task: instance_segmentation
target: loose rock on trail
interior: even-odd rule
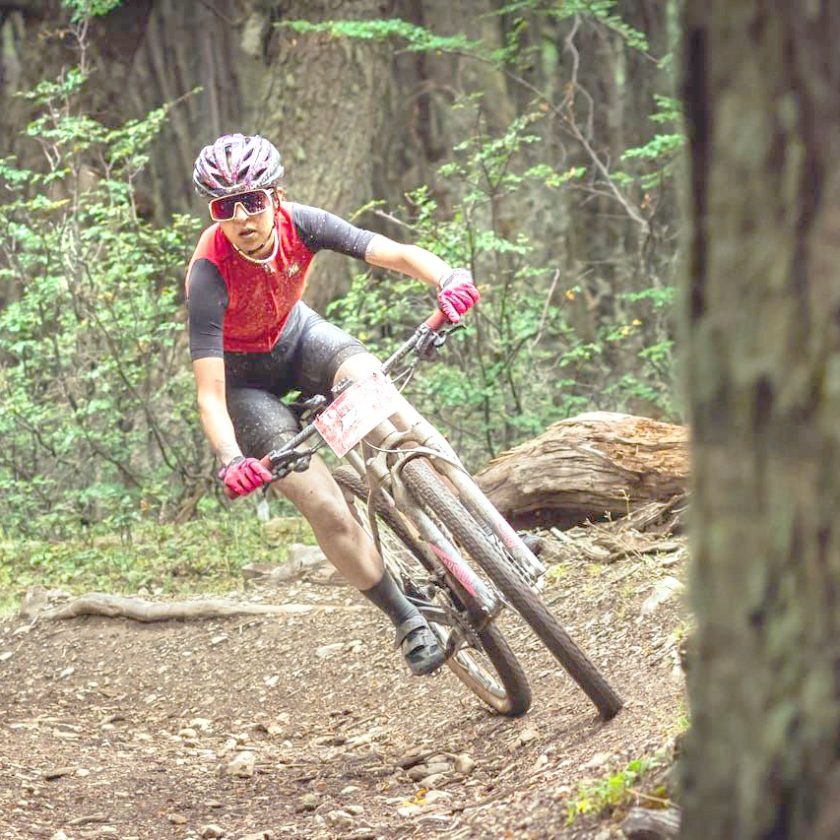
[[[576,798],[580,781],[608,776],[634,759],[668,749],[681,724],[684,688],[678,650],[686,621],[677,586],[656,587],[661,580],[683,578],[684,552],[624,554],[614,563],[594,563],[569,554],[563,542],[551,538],[543,558],[555,564],[544,594],[569,631],[622,693],[628,705],[612,722],[601,723],[592,705],[522,623],[507,618],[504,627],[531,680],[535,705],[522,719],[493,716],[445,669],[431,678],[412,678],[391,647],[392,634],[384,619],[346,588],[298,581],[227,597],[300,606],[280,614],[152,624],[95,616],[56,621],[5,618],[0,623],[0,836],[5,840],[110,838],[145,840],[333,838],[619,838],[621,814],[567,820],[566,802]]]

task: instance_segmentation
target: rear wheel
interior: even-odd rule
[[[403,474],[407,485],[419,503],[436,515],[451,531],[455,540],[484,571],[502,593],[509,604],[520,614],[546,646],[597,707],[602,718],[607,720],[615,716],[623,705],[622,699],[572,639],[536,592],[527,585],[512,568],[498,542],[488,536],[483,525],[477,521],[425,458],[414,458],[404,465]]]
[[[531,705],[531,693],[524,671],[498,628],[491,622],[479,630],[471,623],[470,614],[477,612],[468,593],[455,581],[448,576],[397,511],[380,495],[376,508],[376,520],[382,553],[386,564],[407,595],[426,617],[448,654],[446,662],[457,678],[484,702],[500,714],[515,716],[524,714]],[[360,525],[370,534],[367,486],[352,469],[341,467],[333,473]]]

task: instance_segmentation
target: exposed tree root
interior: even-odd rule
[[[41,612],[39,618],[53,620],[66,619],[88,615],[126,618],[142,622],[154,622],[174,620],[201,620],[235,616],[299,614],[318,610],[331,611],[337,609],[350,610],[365,609],[361,606],[338,607],[297,604],[283,604],[279,605],[239,603],[221,599],[207,599],[187,601],[156,603],[139,598],[120,597],[101,593],[89,593],[61,606]]]

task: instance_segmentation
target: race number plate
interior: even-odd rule
[[[404,403],[404,399],[397,389],[384,374],[375,371],[367,378],[354,383],[324,410],[314,422],[315,427],[336,455],[342,457],[354,447],[378,424],[399,410]]]

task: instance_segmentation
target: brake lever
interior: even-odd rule
[[[294,450],[271,459],[272,482],[286,477],[293,472],[304,472],[309,468],[314,450],[309,450],[302,452]]]
[[[461,323],[454,325],[450,325],[447,329],[439,331],[430,329],[422,334],[418,340],[415,350],[418,357],[424,360],[429,360],[433,358],[438,351],[445,343],[449,335],[458,330],[465,329]]]

